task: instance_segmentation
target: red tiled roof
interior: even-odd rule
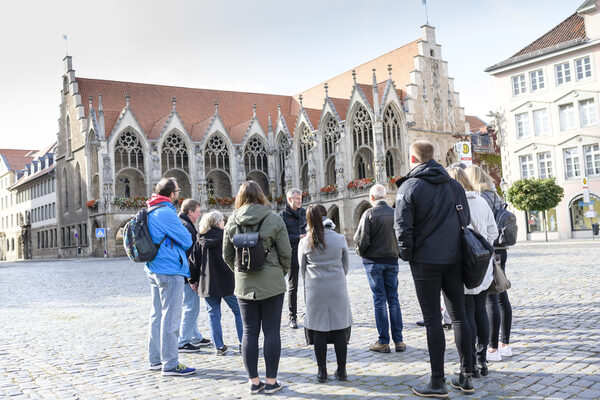
[[[475,116],[465,115],[465,121],[469,123],[470,125],[470,129],[471,133],[486,132],[487,132],[487,123],[486,123],[479,118]]]
[[[350,100],[348,99],[334,98],[330,98],[337,112],[341,119],[341,120],[345,120],[346,118],[346,113],[347,113],[350,102]]]
[[[33,150],[7,149],[0,149],[0,154],[5,160],[10,171],[17,171],[21,170],[29,163],[33,160],[33,156],[37,151]]]
[[[193,125],[191,133],[191,139],[194,141],[201,141],[210,125],[211,121],[212,121],[214,116],[212,116],[204,120]]]
[[[575,39],[582,39],[586,37],[584,18],[577,13],[574,13],[551,30],[515,54],[511,58],[527,54]]]
[[[369,105],[373,108],[373,100],[372,85],[370,84],[363,84],[359,83],[357,84],[360,89],[361,89],[365,96]]]
[[[176,109],[188,133],[192,132],[193,125],[206,120],[214,115],[214,100],[219,101],[219,115],[225,127],[232,127],[252,118],[252,103],[256,104],[257,117],[265,130],[268,125],[267,114],[277,115],[277,105],[281,103],[282,113],[292,115],[295,102],[291,96],[188,88],[138,83],[81,78],[77,78],[85,112],[87,116],[89,112],[88,96],[92,96],[97,100],[98,94],[102,95],[107,138],[114,127],[115,118],[126,105],[125,97],[126,93],[130,93],[130,107],[137,119],[142,129],[149,139],[157,139],[162,127],[153,129],[157,121],[171,113],[173,106],[171,100],[174,96],[177,100]],[[233,142],[237,140],[232,137]]]
[[[282,115],[282,116],[291,136],[293,137],[294,133],[295,126],[297,121],[297,114],[292,114],[294,115]]]
[[[313,128],[313,129],[317,129],[318,127],[322,110],[319,110],[310,108],[306,108],[304,109]]]

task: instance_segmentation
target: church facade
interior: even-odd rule
[[[394,180],[408,172],[408,147],[412,141],[423,138],[433,142],[436,149],[435,158],[445,165],[455,161],[454,144],[466,136],[469,129],[439,44],[433,27],[423,25],[421,38],[293,96],[197,89],[83,78],[76,76],[71,57],[65,58],[56,160],[59,256],[94,255],[123,256],[121,228],[143,204],[162,175],[177,178],[183,198],[200,199],[203,210],[220,209],[227,215],[232,209],[232,201],[240,185],[248,179],[256,180],[268,195],[275,210],[284,206],[286,191],[292,187],[302,188],[306,203],[321,202],[342,233],[351,240],[361,215],[368,207],[368,189],[374,182],[388,185],[390,202],[395,192]],[[106,238],[96,238],[96,228],[105,228]]]

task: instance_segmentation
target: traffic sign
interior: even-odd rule
[[[106,237],[105,232],[105,228],[96,228],[95,234],[96,236],[96,238],[102,238]]]

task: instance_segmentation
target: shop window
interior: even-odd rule
[[[543,211],[529,211],[526,213],[527,219],[527,229],[528,233],[539,232],[544,232],[543,217]],[[551,209],[546,211],[546,224],[548,232],[557,232],[557,224],[556,209]]]
[[[586,212],[590,210],[590,205],[592,206],[592,210],[597,212],[595,213],[600,216],[600,197],[590,194],[590,203],[584,203],[582,194],[572,200],[570,205],[571,227],[573,231],[591,230],[592,219],[586,216]],[[594,222],[598,222],[598,217],[594,218]]]

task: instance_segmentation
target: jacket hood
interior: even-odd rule
[[[261,204],[251,204],[249,205],[245,205],[241,207],[234,211],[232,217],[234,218],[234,222],[240,225],[255,225],[259,223],[259,221],[271,213],[272,213],[271,209]]]
[[[197,240],[201,246],[211,248],[218,246],[222,244],[223,236],[223,230],[217,227],[213,227],[204,234],[199,234]]]
[[[171,205],[171,202],[169,198],[155,193],[153,193],[151,197],[146,201],[147,206],[150,207],[163,202],[167,202]]]
[[[425,163],[418,165],[407,174],[406,178],[417,178],[422,179],[430,183],[435,184],[442,184],[447,182],[451,179],[444,167],[434,160],[432,159]]]
[[[472,191],[466,191],[466,195],[467,199],[473,199],[477,197],[478,196],[476,192]]]

